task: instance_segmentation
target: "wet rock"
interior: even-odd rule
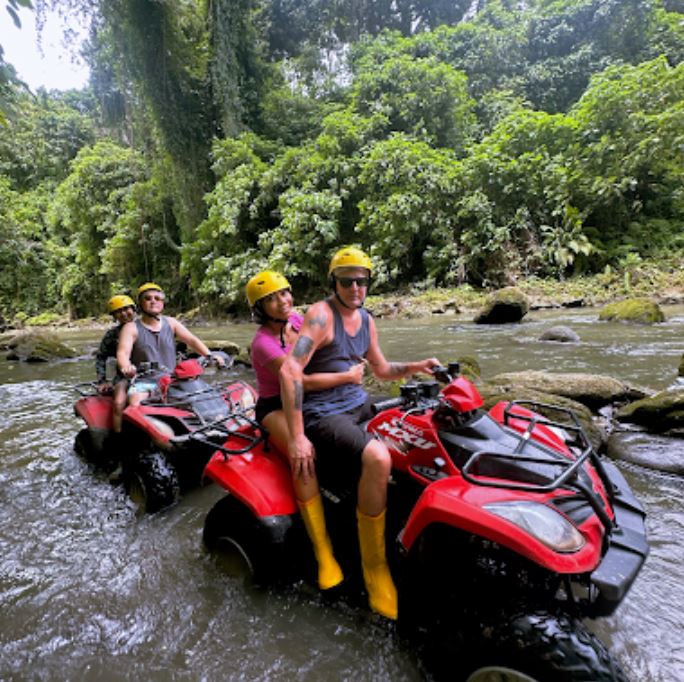
[[[18,360],[28,362],[47,362],[54,359],[78,357],[79,353],[76,349],[62,342],[55,333],[31,331],[17,335],[8,343],[9,349],[7,356],[7,360]]]
[[[624,406],[617,411],[616,417],[619,422],[628,422],[642,425],[652,431],[660,432],[677,429],[684,430],[684,386],[676,386],[648,397],[636,401]]]
[[[549,328],[540,335],[539,340],[544,341],[549,341],[567,343],[576,343],[580,341],[580,338],[578,334],[568,327],[560,325]]]
[[[582,373],[550,373],[542,371],[527,371],[500,374],[491,378],[490,382],[502,386],[518,389],[530,389],[568,398],[579,402],[594,410],[611,403],[619,403],[644,398],[648,393],[645,389],[639,388],[605,375]]]
[[[684,377],[684,354],[683,352],[680,362],[678,370],[678,376],[680,377]]]
[[[547,393],[527,387],[515,386],[507,387],[490,383],[486,383],[477,387],[484,400],[484,407],[488,410],[500,401],[524,400],[556,406],[573,411],[594,449],[599,450],[604,446],[607,440],[607,435],[593,416],[589,408],[577,401],[564,397]],[[550,420],[568,422],[568,417],[553,409],[539,408],[538,412]]]
[[[647,298],[635,298],[608,304],[599,312],[599,320],[604,321],[621,321],[642,324],[652,324],[665,321],[665,317],[658,304]]]
[[[518,322],[526,315],[530,308],[529,301],[525,294],[519,289],[515,287],[507,287],[492,293],[487,299],[484,306],[474,319],[475,324],[496,324]]]
[[[629,462],[645,467],[661,471],[680,475],[684,475],[684,440],[680,437],[673,437],[649,434],[639,431],[616,431],[610,435],[607,445],[607,455],[611,458]]]
[[[7,351],[10,347],[11,342],[15,339],[17,335],[16,332],[10,332],[8,333],[0,333],[0,351]]]
[[[584,307],[585,302],[583,298],[577,298],[575,299],[571,299],[561,302],[561,306],[565,308],[577,308]]]

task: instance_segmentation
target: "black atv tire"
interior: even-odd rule
[[[143,453],[133,458],[124,469],[124,480],[126,491],[134,502],[138,503],[140,511],[147,513],[154,513],[177,502],[180,496],[180,487],[177,472],[164,455],[158,452]]]
[[[76,435],[74,443],[74,450],[77,455],[87,462],[98,465],[102,463],[103,457],[102,447],[98,447],[89,428],[83,428]]]
[[[218,557],[222,570],[230,576],[261,584],[270,584],[280,577],[275,572],[283,567],[276,558],[277,553],[264,528],[245,505],[230,494],[218,501],[206,516],[203,532],[203,541],[206,548]]]
[[[504,615],[497,621],[482,626],[475,642],[466,638],[463,658],[454,657],[453,650],[446,655],[450,660],[451,673],[447,676],[452,680],[455,661],[463,662],[458,679],[467,682],[579,682],[627,682],[627,677],[601,641],[579,622],[564,615],[559,616],[540,611],[515,615],[507,619]]]

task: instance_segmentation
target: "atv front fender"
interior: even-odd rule
[[[112,430],[112,398],[109,396],[93,395],[83,397],[77,400],[74,406],[74,411],[77,416],[83,419],[87,426],[92,429]]]
[[[273,451],[266,452],[259,446],[244,455],[231,455],[226,458],[220,451],[214,454],[205,468],[204,476],[229,492],[252,510],[256,517],[265,517],[296,514],[298,510],[289,466]]]
[[[433,524],[443,525],[493,541],[556,573],[578,574],[593,571],[600,562],[602,543],[602,532],[598,519],[582,528],[586,543],[576,552],[562,553],[554,550],[518,526],[486,510],[483,506],[490,502],[512,501],[522,499],[544,502],[543,496],[532,496],[513,491],[464,485],[463,479],[454,476],[438,480],[427,486],[421,495],[399,537],[401,548],[407,554],[420,536]]]

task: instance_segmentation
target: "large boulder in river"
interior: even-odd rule
[[[630,401],[640,399],[646,396],[647,392],[643,389],[638,388],[611,377],[603,375],[584,373],[551,373],[543,371],[525,371],[499,374],[490,379],[490,383],[510,388],[512,387],[530,389],[568,398],[579,402],[594,410],[608,404]]]
[[[621,321],[642,324],[651,324],[665,321],[665,316],[657,303],[647,298],[634,298],[612,303],[607,305],[599,312],[599,321]]]
[[[530,307],[529,301],[526,295],[519,289],[515,287],[507,287],[494,292],[488,296],[483,307],[473,320],[477,324],[496,324],[518,322],[526,315]]]
[[[546,330],[540,335],[539,340],[544,341],[549,341],[565,343],[576,343],[580,341],[579,335],[570,328],[566,326],[558,325],[559,326],[554,326]]]
[[[651,396],[641,399],[624,406],[617,411],[616,415],[617,421],[639,424],[650,430],[659,432],[671,430],[684,430],[684,386],[675,386]]]
[[[19,360],[27,362],[45,362],[56,359],[78,357],[79,351],[61,341],[57,335],[51,332],[39,331],[30,331],[16,336],[9,344],[9,350],[7,354],[7,360]]]
[[[522,400],[551,405],[571,410],[577,417],[579,422],[593,447],[598,450],[605,444],[607,436],[603,430],[595,421],[590,410],[584,405],[574,400],[532,389],[528,387],[495,385],[488,383],[477,387],[484,400],[484,407],[488,410],[500,401]],[[557,410],[541,408],[537,411],[551,421],[570,422],[569,416],[563,414]]]

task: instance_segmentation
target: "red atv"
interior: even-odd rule
[[[177,365],[173,372],[159,380],[159,390],[138,406],[129,406],[124,410],[122,433],[118,436],[112,432],[112,396],[98,394],[93,383],[80,384],[75,387],[81,396],[74,405],[75,414],[85,421],[86,427],[76,435],[74,450],[85,459],[108,472],[120,469],[125,489],[142,510],[151,513],[173,504],[182,491],[200,484],[204,467],[213,453],[228,437],[231,431],[243,425],[253,409],[256,393],[247,383],[236,381],[223,386],[211,385],[202,379],[203,369],[210,361],[202,358],[184,360]],[[159,374],[159,368],[142,363],[135,380]],[[226,368],[232,365],[232,357],[223,353]]]
[[[454,363],[434,373],[447,385],[440,391],[437,380],[402,386],[402,397],[375,403],[376,415],[366,427],[386,443],[394,460],[387,515],[388,556],[399,591],[399,627],[423,648],[435,676],[471,682],[488,680],[565,681],[627,680],[600,640],[581,623],[581,619],[610,615],[621,603],[648,554],[644,511],[616,466],[598,458],[573,412],[560,407],[518,401],[498,404],[487,413],[479,394]],[[208,549],[233,548],[255,577],[263,581],[315,572],[313,556],[300,521],[286,461],[268,445],[267,434],[247,422],[230,436],[208,463],[204,474],[229,492],[207,515],[203,537]],[[359,575],[358,548],[355,554],[354,481],[342,481],[319,469],[330,536],[346,575]],[[303,556],[311,559],[307,566],[296,559]]]

